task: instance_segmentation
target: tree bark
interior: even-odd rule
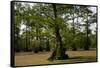
[[[73,7],[73,9],[72,13],[69,14],[72,14],[72,19],[73,23],[72,24],[72,28],[73,38],[72,51],[77,51],[77,48],[74,42],[75,36],[75,20],[74,22],[75,18],[74,15],[75,11],[75,7]]]
[[[87,18],[86,27],[86,32],[87,30],[86,34],[86,38],[87,42],[86,40],[86,45],[84,46],[84,50],[89,50],[89,37],[88,34],[89,34],[88,30],[89,32],[88,27],[88,20]]]
[[[28,49],[28,40],[27,33],[27,29],[28,27],[26,23],[26,50],[25,50],[27,53]]]
[[[50,49],[49,38],[47,38],[46,43],[46,51],[50,51]]]
[[[60,30],[59,26],[60,25],[56,24],[57,23],[55,19],[55,30],[56,42],[56,47],[53,52],[51,56],[50,55],[49,60],[57,60],[68,59],[68,55],[66,54],[65,53],[66,50],[63,46],[62,38],[61,38],[59,30]],[[55,18],[56,20],[57,16],[57,13],[56,4],[52,4]]]
[[[73,40],[74,42],[75,37],[75,27],[74,18],[75,20],[74,15],[74,9],[73,12],[73,18],[72,16],[73,20],[72,18],[73,22],[73,26],[72,24],[73,28]],[[73,42],[72,47],[72,51],[76,51],[77,50],[77,46],[76,48],[75,43]]]

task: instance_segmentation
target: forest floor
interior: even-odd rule
[[[69,55],[69,59],[64,60],[60,60],[50,61],[47,60],[50,55],[53,53],[51,52],[41,52],[37,54],[31,53],[33,52],[28,52],[16,53],[15,56],[15,66],[19,66],[30,65],[35,65],[50,64],[56,64],[69,63],[67,64],[72,63],[87,62],[91,62],[96,61],[96,51],[68,51],[65,53]]]

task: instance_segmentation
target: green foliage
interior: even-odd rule
[[[87,48],[87,47],[90,48],[90,47],[95,48],[96,46],[96,35],[95,35],[97,30],[94,28],[92,28],[96,30],[94,31],[96,32],[92,33],[93,31],[94,30],[90,29],[91,25],[95,24],[93,23],[97,24],[97,13],[94,13],[91,9],[90,11],[90,7],[86,6],[82,6],[64,5],[60,5],[56,4],[57,13],[57,18],[55,18],[53,8],[51,4],[40,4],[36,3],[32,5],[31,6],[29,2],[29,4],[16,2],[14,7],[15,11],[15,20],[14,27],[15,25],[14,33],[15,33],[14,37],[15,45],[15,50],[16,52],[23,51],[35,51],[33,52],[38,53],[40,51],[51,51],[55,48],[57,43],[55,34],[56,36],[55,30],[57,26],[59,28],[59,32],[61,36],[61,39],[65,49],[68,50],[75,50]],[[21,27],[22,29],[22,25],[26,26],[23,29],[22,31]],[[87,40],[88,38],[88,42],[87,44]]]

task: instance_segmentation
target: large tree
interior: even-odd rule
[[[54,20],[55,25],[54,29],[55,29],[56,43],[56,47],[53,52],[49,59],[50,60],[55,60],[64,59],[68,59],[68,55],[66,54],[65,53],[66,50],[65,49],[63,43],[62,38],[60,34],[60,28],[58,24],[57,23],[57,19],[56,21],[57,17],[58,19],[57,12],[56,4],[52,4],[53,8],[54,15],[55,19]]]

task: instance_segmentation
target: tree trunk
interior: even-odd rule
[[[87,39],[86,44],[84,47],[84,50],[89,50],[89,43],[90,43],[88,34],[89,34],[88,24],[89,26],[88,22],[88,18],[87,16],[86,27],[86,41]],[[88,14],[87,15],[88,17]]]
[[[46,42],[46,51],[50,51],[50,48],[49,37]]]
[[[28,26],[26,24],[26,48],[25,50],[27,53],[28,49],[28,42],[27,31]]]
[[[72,29],[73,37],[73,41],[72,44],[73,42],[72,47],[72,51],[77,51],[77,48],[74,42],[75,36],[75,20],[74,22],[75,17],[74,17],[75,7],[72,8],[74,8],[73,12],[72,10],[73,14],[71,12],[72,15],[72,22],[73,20]]]
[[[68,59],[68,55],[65,54],[66,49],[63,47],[63,43],[61,38],[59,30],[60,30],[58,23],[57,25],[56,22],[57,24],[56,19],[55,21],[55,29],[56,43],[56,47],[53,52],[49,59],[50,60],[57,60]],[[54,12],[55,19],[57,18],[57,13],[56,4],[52,4]]]
[[[86,36],[86,41],[87,39],[86,44],[84,47],[84,50],[89,50],[89,41],[88,32],[89,34],[88,29],[88,21],[85,23],[87,23],[86,26],[86,31],[87,29]]]
[[[36,35],[36,40],[35,49],[34,47],[35,51],[33,52],[38,53],[39,51],[39,46],[40,48],[39,40],[38,31],[39,31],[37,27],[36,28],[36,33],[37,37]]]

